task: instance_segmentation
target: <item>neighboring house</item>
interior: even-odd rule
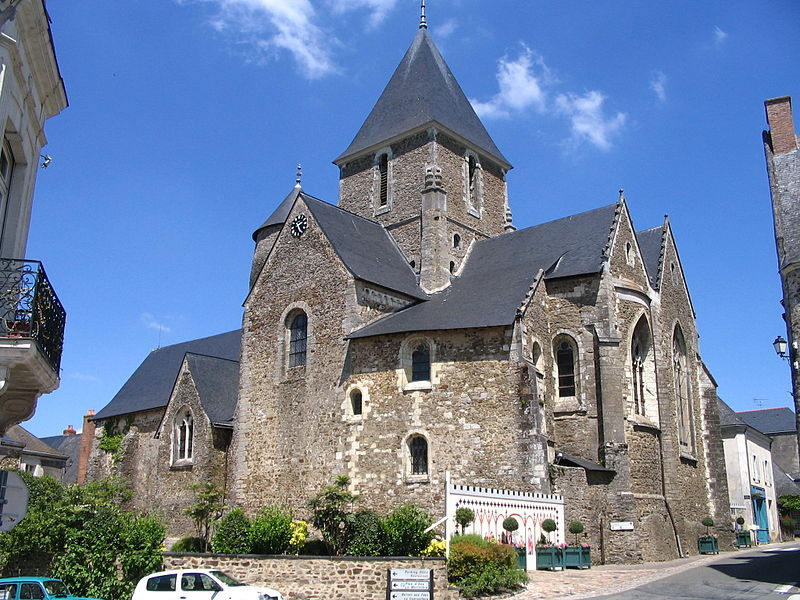
[[[798,441],[796,429],[796,417],[794,412],[786,407],[737,412],[737,416],[751,426],[772,438],[772,455],[773,461],[781,465],[783,470],[800,478],[800,464],[798,464]]]
[[[0,129],[2,135],[0,142],[0,437],[11,426],[32,417],[40,394],[52,392],[59,384],[65,313],[39,261],[25,259],[35,184],[40,163],[45,164],[50,159],[41,155],[41,149],[47,142],[44,132],[45,121],[67,107],[66,93],[57,63],[50,30],[50,20],[43,0],[8,0],[0,3]]]
[[[242,506],[250,515],[266,504],[283,503],[303,514],[307,500],[338,475],[347,475],[363,506],[385,512],[405,502],[416,502],[438,518],[443,515],[446,473],[458,484],[565,496],[565,520],[581,519],[598,554],[607,562],[663,560],[696,550],[689,541],[705,530],[699,522],[709,514],[721,525],[728,521],[729,506],[715,384],[701,361],[695,316],[670,222],[638,231],[622,193],[598,191],[613,201],[597,208],[517,231],[511,219],[506,177],[511,167],[478,118],[425,27],[421,29],[351,145],[334,161],[340,168],[338,207],[315,198],[297,185],[256,231],[250,290],[244,306],[243,330],[154,351],[94,420],[98,427],[90,467],[92,478],[118,472],[132,479],[141,506],[167,514],[172,534],[189,533],[178,508],[189,505],[186,485],[207,480],[225,486],[228,506]],[[99,447],[102,436],[124,433],[119,460]],[[230,342],[228,352],[206,348],[212,340]],[[231,362],[240,361],[237,379]]]
[[[94,412],[89,410],[89,414],[84,417],[83,432],[76,432],[73,426],[69,425],[63,432],[61,436],[42,437],[42,441],[68,457],[66,469],[62,481],[69,484],[85,482],[86,468],[92,439],[94,435],[94,424],[88,420],[93,416]]]
[[[47,475],[63,482],[67,468],[68,456],[45,443],[19,425],[14,425],[9,428],[0,447],[0,463],[3,469],[19,469],[30,473],[36,477]]]
[[[758,528],[756,534],[759,543],[766,543],[780,539],[780,529],[778,525],[777,497],[774,479],[774,468],[771,452],[772,439],[767,435],[750,424],[742,418],[742,413],[737,413],[721,400],[719,400],[721,426],[726,465],[731,512],[731,518],[743,517],[747,528],[754,524]]]
[[[793,119],[791,97],[781,97],[764,101],[769,131],[764,131],[762,136],[767,165],[774,222],[774,229],[779,271],[783,293],[782,303],[787,330],[788,344],[788,358],[794,401],[796,436],[800,436],[800,423],[797,419],[800,414],[800,152]],[[796,452],[793,465],[782,465],[788,470],[795,471],[799,470]],[[799,437],[795,449],[800,443]]]

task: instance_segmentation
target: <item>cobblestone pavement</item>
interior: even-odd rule
[[[693,556],[666,562],[647,563],[632,565],[608,565],[596,566],[589,569],[568,569],[561,571],[551,571],[541,570],[528,572],[529,580],[526,590],[513,596],[513,600],[544,600],[568,598],[572,600],[622,592],[671,575],[715,561],[728,555],[740,554],[762,549],[766,546],[760,546],[751,550],[723,552],[718,555],[709,555]],[[786,544],[769,544],[770,548]]]

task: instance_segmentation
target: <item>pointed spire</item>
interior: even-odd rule
[[[301,189],[302,187],[301,183],[302,179],[302,165],[298,163],[297,167],[296,178],[296,183],[294,187],[298,189]]]
[[[624,189],[619,189],[619,202],[624,202],[626,201]]]
[[[419,28],[422,29],[427,29],[426,12],[426,7],[425,0],[421,0],[421,16]]]

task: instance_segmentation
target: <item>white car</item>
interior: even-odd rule
[[[241,583],[222,571],[207,569],[179,569],[154,573],[143,578],[138,582],[131,600],[284,600],[283,596],[276,590],[264,587],[252,586]]]

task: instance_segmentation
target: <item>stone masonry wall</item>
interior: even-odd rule
[[[264,556],[248,555],[223,555],[215,554],[197,555],[166,553],[164,559],[164,569],[191,568],[208,568],[221,570],[244,583],[268,587],[278,590],[288,600],[385,600],[387,596],[388,570],[393,569],[432,569],[434,576],[434,597],[438,600],[458,600],[458,590],[448,588],[446,561],[442,558],[383,558]]]

